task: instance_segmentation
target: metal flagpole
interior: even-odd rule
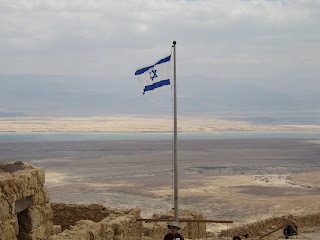
[[[179,217],[178,198],[178,163],[177,144],[177,105],[176,78],[176,41],[173,41],[174,64],[174,218],[175,222],[179,223]]]

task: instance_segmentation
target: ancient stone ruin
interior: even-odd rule
[[[51,234],[53,227],[53,212],[51,206],[47,189],[43,186],[45,181],[45,172],[43,168],[36,168],[22,162],[17,162],[13,163],[0,163],[0,239],[5,239],[9,240],[18,239],[45,239]]]
[[[301,216],[295,216],[291,215],[278,217],[274,217],[266,219],[262,221],[259,221],[232,228],[227,231],[225,230],[221,231],[221,236],[245,236],[252,237],[261,235],[262,233],[266,233],[281,226],[285,225],[290,222],[295,221],[297,225],[300,229],[308,227],[320,226],[320,213],[316,213],[314,214],[309,214]],[[279,231],[282,232],[282,229]]]
[[[102,239],[108,240],[115,239],[123,240],[126,239],[131,240],[136,239],[140,239],[140,233],[139,231],[141,223],[136,220],[140,217],[140,209],[121,210],[119,209],[105,207],[99,204],[54,204],[53,202],[52,207],[54,214],[53,222],[62,228],[63,232],[59,233],[53,233],[49,239],[52,240],[79,239]]]

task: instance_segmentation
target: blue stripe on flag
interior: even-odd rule
[[[149,70],[149,69],[154,67],[154,65],[140,69],[138,69],[135,73],[135,75],[139,75],[144,73],[145,72]]]
[[[145,67],[141,69],[138,69],[135,73],[135,75],[139,75],[144,73],[144,72],[148,71],[148,69],[152,68],[156,65],[164,63],[170,61],[171,57],[171,55],[169,55],[169,56],[160,60],[155,64],[151,66]]]
[[[155,65],[164,63],[170,61],[171,57],[171,55],[169,55],[169,56],[158,61]]]
[[[144,93],[148,91],[154,90],[155,89],[166,85],[170,85],[170,81],[168,78],[167,80],[163,80],[152,84],[152,85],[145,86],[144,91]]]

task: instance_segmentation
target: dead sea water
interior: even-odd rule
[[[133,140],[156,139],[172,139],[172,133],[103,133],[17,133],[8,132],[4,133],[0,133],[0,142],[3,141],[57,141],[100,140]],[[179,133],[179,139],[230,139],[263,138],[311,138],[320,139],[320,132],[251,132],[245,131],[243,132],[233,132],[211,133],[210,132],[202,133],[195,132],[191,133]]]

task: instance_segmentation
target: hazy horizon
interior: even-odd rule
[[[118,84],[108,82],[98,78],[92,80],[85,78],[78,78],[64,76],[10,75],[0,75],[0,80],[4,80],[0,90],[0,117],[21,116],[58,116],[68,116],[72,117],[91,116],[134,115],[172,115],[173,100],[170,90],[165,90],[149,96],[143,96],[139,89],[124,89]],[[320,99],[320,95],[312,95],[302,98],[298,96],[289,96],[270,91],[265,91],[254,86],[245,85],[241,86],[235,85],[229,86],[220,82],[219,88],[200,90],[208,93],[199,96],[193,91],[196,87],[186,83],[181,79],[178,83],[178,114],[189,116],[205,116],[209,115],[218,116],[245,116],[255,118],[286,118],[296,117],[308,119],[314,115],[318,117]]]
[[[172,98],[170,90],[147,96],[142,96],[142,90],[134,74],[137,68],[149,64],[170,53],[173,40],[177,41],[177,51],[178,111],[179,115],[200,115],[215,114],[229,116],[270,117],[312,116],[320,110],[319,47],[320,33],[313,29],[319,29],[320,3],[315,1],[283,0],[211,0],[111,1],[90,1],[68,0],[39,2],[35,0],[26,1],[19,0],[14,2],[6,1],[0,3],[0,51],[0,116],[76,116],[160,114],[169,116],[172,111]]]

